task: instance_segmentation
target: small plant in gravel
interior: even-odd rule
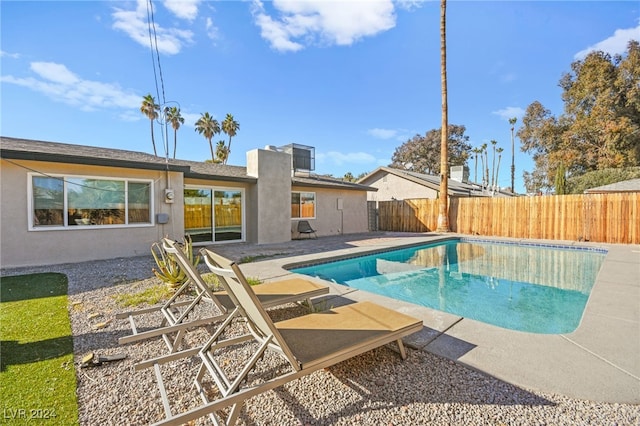
[[[154,242],[151,246],[151,251],[158,268],[153,268],[154,274],[160,279],[167,284],[168,288],[175,290],[187,280],[186,273],[180,267],[174,256],[164,250],[161,242]],[[191,237],[187,234],[184,238],[183,243],[178,245],[183,251],[191,263],[196,267],[201,259],[199,255],[194,257]]]
[[[201,275],[205,283],[206,283],[215,291],[225,290],[220,283],[216,275],[212,273],[207,273]],[[262,280],[258,278],[252,277],[246,277],[248,284],[252,286],[262,284]]]
[[[117,304],[122,307],[139,306],[145,304],[153,305],[169,299],[173,294],[173,290],[166,285],[162,284],[157,284],[136,293],[124,293],[113,296]]]
[[[262,284],[262,282],[259,278],[253,277],[246,277],[247,283],[251,286]]]

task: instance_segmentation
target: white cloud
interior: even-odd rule
[[[62,85],[68,85],[77,84],[80,80],[76,75],[67,69],[64,65],[48,62],[33,62],[30,64],[31,70],[45,79],[55,83],[59,83]]]
[[[182,19],[193,21],[197,17],[198,13],[198,7],[201,1],[202,0],[164,0],[164,6],[169,10],[176,16]]]
[[[201,114],[197,113],[190,113],[182,111],[181,110],[181,115],[185,120],[184,125],[190,127],[194,127],[195,129],[195,124],[197,121],[201,116]]]
[[[368,130],[367,133],[372,136],[376,138],[383,139],[390,139],[396,137],[398,133],[398,131],[393,129],[388,129],[374,128]]]
[[[395,27],[394,3],[390,0],[365,0],[343,1],[311,0],[274,0],[271,4],[278,16],[274,18],[266,10],[263,3],[259,0],[254,0],[252,10],[256,24],[260,27],[262,37],[268,41],[273,49],[280,51],[298,51],[311,44],[342,45],[350,45],[364,37],[372,36]]]
[[[143,0],[138,0],[136,10],[128,10],[116,8],[112,15],[114,21],[113,28],[122,31],[142,46],[150,47],[149,31],[149,27],[147,19],[147,2]],[[156,21],[154,41],[157,40],[157,48],[159,52],[167,54],[175,54],[179,53],[183,46],[192,42],[193,34],[191,31],[174,28],[163,28]]]
[[[399,6],[400,7],[406,10],[413,10],[417,8],[419,8],[428,0],[395,0],[395,1]]]
[[[219,29],[213,23],[213,21],[209,16],[206,20],[206,33],[209,38],[213,40],[217,40],[219,37]]]
[[[368,135],[380,139],[387,140],[392,139],[397,141],[404,142],[411,138],[415,132],[413,133],[406,129],[401,128],[393,129],[373,128],[366,131]]]
[[[510,106],[493,112],[491,113],[498,116],[502,119],[507,121],[513,117],[520,118],[525,115],[525,110],[519,107],[514,107]]]
[[[626,50],[628,42],[633,39],[633,40],[640,41],[640,23],[636,28],[623,29],[617,29],[614,33],[614,35],[591,46],[575,54],[574,59],[579,60],[584,59],[591,51],[602,51],[611,55],[618,54],[623,54]]]
[[[56,101],[62,102],[79,108],[86,111],[107,108],[138,108],[141,101],[141,96],[121,89],[120,85],[82,79],[68,69],[64,65],[51,62],[33,62],[30,69],[38,76],[21,78],[9,75],[0,77],[1,82],[19,85],[41,93]]]
[[[0,57],[10,57],[8,58],[16,59],[20,58],[20,55],[16,53],[11,53],[1,50],[0,51]]]

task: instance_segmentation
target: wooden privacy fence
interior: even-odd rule
[[[640,193],[621,193],[617,194],[595,194],[502,198],[450,198],[449,219],[451,231],[463,234],[536,239],[587,241],[630,244],[640,244]],[[378,229],[386,231],[419,232],[433,231],[437,228],[438,200],[428,199],[413,199],[378,202]]]
[[[212,227],[212,210],[210,205],[185,205],[184,210],[185,229],[202,228]],[[241,209],[239,205],[232,204],[228,205],[215,205],[215,225],[221,227],[234,226],[238,226],[242,224],[241,217]]]

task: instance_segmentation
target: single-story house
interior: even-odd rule
[[[621,193],[640,192],[640,178],[635,178],[637,179],[632,179],[601,186],[588,189],[583,192],[586,194],[598,194]]]
[[[437,199],[440,191],[440,176],[420,173],[387,167],[379,167],[360,179],[357,183],[378,189],[368,193],[368,201],[383,201],[413,199]],[[491,191],[468,181],[468,168],[464,166],[452,166],[448,183],[448,197],[486,197],[490,196],[501,197],[512,196],[511,192],[497,191]]]
[[[319,236],[364,232],[368,231],[367,192],[376,190],[365,185],[312,175],[313,148],[303,146],[257,149],[247,152],[247,167],[201,162],[167,159],[140,152],[4,137],[0,137],[0,196],[2,200],[0,211],[0,260],[2,268],[74,262],[149,254],[151,243],[165,236],[179,240],[188,233],[196,245],[220,244],[229,242],[280,243],[296,238],[297,221],[308,220]]]

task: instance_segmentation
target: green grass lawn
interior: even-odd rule
[[[67,277],[61,274],[47,273],[1,278],[0,285],[0,403],[2,408],[0,423],[28,424],[58,424],[71,425],[78,424],[78,414],[76,394],[76,381],[73,359],[73,341],[67,307]]]

